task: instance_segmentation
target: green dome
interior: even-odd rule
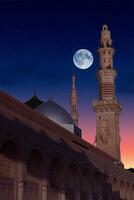
[[[34,94],[32,98],[29,100],[25,102],[25,104],[34,109],[43,103],[45,103],[41,100]]]

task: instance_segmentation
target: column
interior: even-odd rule
[[[98,198],[98,200],[103,200],[103,197],[101,193]]]
[[[19,168],[18,173],[17,188],[17,193],[18,191],[17,196],[18,197],[17,200],[24,200],[24,171],[25,163],[22,161],[21,160],[18,164],[18,170]]]
[[[89,200],[94,200],[94,195],[95,194],[91,193],[89,195]]]
[[[76,196],[76,200],[80,200],[80,192],[77,191]]]
[[[65,200],[66,199],[65,190],[62,190],[60,193],[60,200]]]
[[[24,181],[22,180],[18,180],[18,200],[23,200],[24,186]]]
[[[41,200],[47,200],[47,183],[43,183],[41,188],[42,198]]]

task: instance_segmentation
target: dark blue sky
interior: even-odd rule
[[[97,98],[98,93],[97,86],[96,72],[98,68],[98,60],[97,49],[99,45],[100,32],[103,24],[107,24],[112,33],[113,42],[116,52],[114,59],[114,65],[118,72],[117,85],[117,95],[122,103],[122,104],[127,106],[129,101],[134,100],[134,21],[134,6],[131,0],[100,0],[66,1],[55,1],[47,0],[43,1],[23,0],[1,0],[0,3],[0,89],[6,91],[22,101],[29,99],[32,95],[35,87],[39,97],[45,100],[50,96],[58,102],[67,107],[71,86],[71,77],[72,73],[75,73],[77,77],[77,84],[79,99],[80,109],[90,107],[93,99]],[[93,54],[94,58],[94,62],[91,68],[87,70],[80,70],[75,68],[72,61],[73,54],[80,48],[88,48]]]

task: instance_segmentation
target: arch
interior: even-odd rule
[[[77,165],[75,163],[71,163],[68,169],[67,178],[67,185],[66,192],[66,196],[68,200],[72,200],[77,199],[77,196],[79,192],[79,171]]]
[[[68,184],[69,187],[73,189],[76,187],[78,188],[78,181],[77,183],[78,177],[78,169],[77,165],[76,165],[73,163],[72,163],[69,168]]]
[[[103,25],[103,30],[108,30],[108,29],[107,25]]]
[[[14,198],[17,193],[17,197],[18,195],[18,183],[17,185],[18,180],[22,178],[23,174],[22,167],[21,169],[22,163],[22,156],[19,148],[17,144],[14,142],[10,140],[5,140],[5,141],[2,145],[0,151],[0,193],[4,200],[5,199],[9,199],[9,200]]]
[[[61,161],[61,159],[57,157],[55,157],[51,162],[49,169],[49,173],[48,177],[49,181],[49,185],[47,198],[50,200],[58,200],[60,198],[62,190],[64,190],[65,178],[65,174],[63,161]]]
[[[15,135],[11,134],[9,136],[8,134],[2,138],[0,142],[0,148],[1,150],[3,146],[8,142],[9,142],[15,145],[18,150],[18,151],[21,155],[22,158],[23,154],[23,150],[21,142],[19,138]]]
[[[80,198],[85,200],[89,199],[89,193],[91,192],[90,189],[91,191],[90,184],[90,174],[88,169],[86,168],[85,168],[82,173],[81,177],[80,188],[81,192],[80,190]]]
[[[43,156],[39,150],[37,149],[33,149],[30,154],[28,158],[26,163],[25,170],[26,180],[24,186],[24,199],[26,200],[30,200],[34,199],[35,200],[39,200],[41,195],[42,195],[41,186],[42,188],[43,181],[45,177],[45,165],[44,161]]]
[[[27,161],[26,168],[27,175],[33,178],[42,179],[43,177],[43,170],[44,166],[43,157],[39,151],[35,149],[31,152],[31,153]]]
[[[62,161],[58,158],[54,158],[51,164],[50,169],[49,176],[49,180],[50,186],[59,190],[61,189],[62,186],[63,188],[64,182],[64,172],[63,165]]]

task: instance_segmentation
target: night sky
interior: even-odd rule
[[[103,24],[107,24],[112,34],[113,46],[116,50],[114,58],[114,66],[117,70],[118,76],[116,80],[116,95],[123,108],[120,120],[120,132],[122,139],[121,147],[122,153],[122,159],[126,167],[134,167],[134,78],[134,4],[129,0],[73,0],[52,1],[52,0],[39,1],[29,0],[0,0],[0,89],[8,93],[23,102],[27,101],[33,94],[34,88],[36,89],[36,93],[39,98],[45,101],[50,97],[59,104],[69,110],[69,99],[71,92],[71,78],[72,74],[76,74],[77,84],[77,92],[79,99],[79,109],[80,121],[79,125],[83,131],[83,138],[93,143],[95,134],[95,114],[92,110],[92,101],[98,98],[98,84],[96,74],[99,65],[97,51],[99,46],[100,32]],[[93,53],[94,59],[93,65],[87,70],[81,70],[76,68],[73,63],[72,58],[75,52],[80,48],[88,49]]]

